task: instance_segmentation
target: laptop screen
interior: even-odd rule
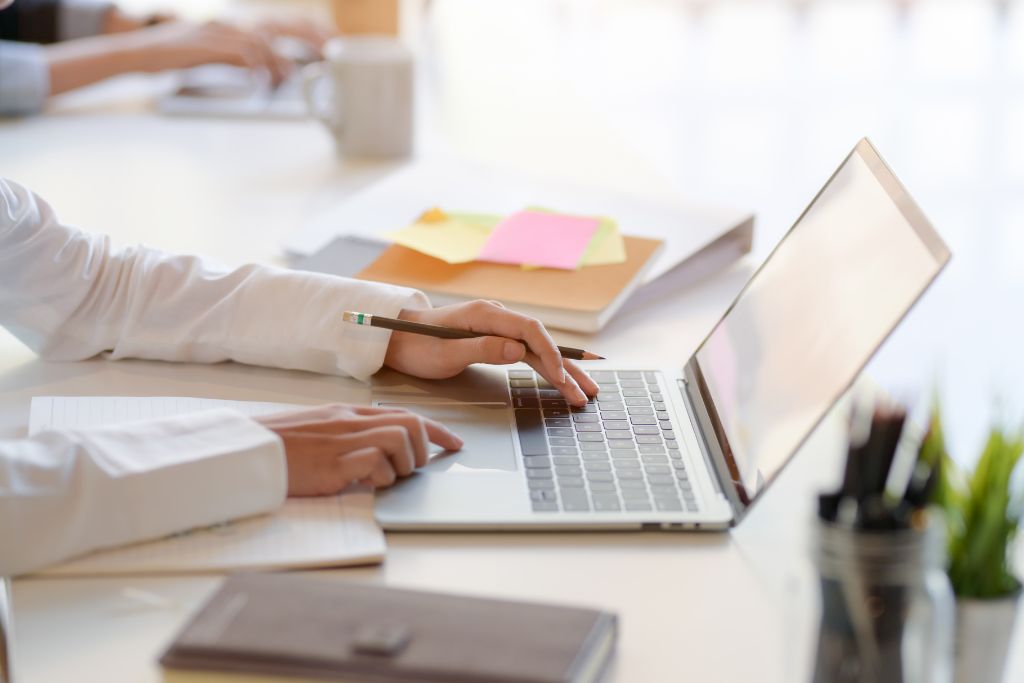
[[[749,505],[778,472],[839,397],[949,259],[948,250],[908,194],[867,141],[859,143],[750,281],[695,354],[699,387],[740,507]]]

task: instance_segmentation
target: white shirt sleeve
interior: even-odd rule
[[[42,109],[50,90],[49,66],[44,48],[39,45],[0,40],[0,116],[35,114]]]
[[[197,256],[177,256],[142,247],[113,250],[106,236],[89,234],[61,224],[49,205],[19,185],[0,179],[0,323],[43,357],[55,360],[81,360],[109,351],[114,359],[130,357],[205,363],[229,361],[367,378],[381,368],[391,332],[341,322],[342,310],[356,310],[394,317],[406,306],[429,307],[426,297],[415,290],[331,276],[255,265],[229,270]]]
[[[0,180],[0,323],[47,359],[82,360],[108,351],[113,358],[133,357],[192,362],[234,361],[367,378],[381,367],[390,335],[386,330],[341,324],[340,311],[350,309],[394,316],[404,307],[430,305],[421,292],[322,275],[257,266],[228,270],[198,257],[175,256],[140,247],[114,251],[107,238],[62,225],[47,204],[16,183]],[[82,431],[54,432],[19,441],[0,441],[0,575],[23,573],[84,552],[270,510],[282,502],[288,485],[283,447],[278,437],[252,420],[228,411]]]
[[[174,532],[273,510],[286,496],[287,479],[283,445],[275,434],[245,416],[226,409],[190,415],[83,430],[44,433],[29,439],[0,442],[0,576],[22,574],[92,550],[163,536]]]

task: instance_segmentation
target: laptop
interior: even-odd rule
[[[449,383],[418,382],[396,374],[381,375],[374,385],[373,404],[408,408],[448,424],[466,440],[461,452],[435,455],[424,469],[377,496],[376,514],[383,527],[396,530],[723,529],[739,523],[905,315],[947,263],[951,253],[911,197],[866,138],[853,149],[695,351],[672,366],[599,370],[591,373],[602,389],[598,397],[581,409],[572,408],[530,368],[474,368]]]

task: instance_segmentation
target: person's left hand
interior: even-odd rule
[[[383,364],[393,369],[422,378],[435,379],[453,377],[473,363],[504,365],[524,361],[551,383],[572,405],[582,405],[598,393],[598,385],[573,362],[562,358],[554,342],[539,321],[504,308],[500,303],[480,300],[432,309],[404,309],[399,315],[399,319],[462,329],[494,335],[464,339],[443,339],[411,333],[393,332]]]

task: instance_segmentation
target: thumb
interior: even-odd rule
[[[498,365],[512,364],[520,361],[524,358],[526,351],[524,344],[507,338],[492,336],[481,337],[458,340],[454,340],[445,349],[450,363],[464,367],[474,363],[482,363]]]

